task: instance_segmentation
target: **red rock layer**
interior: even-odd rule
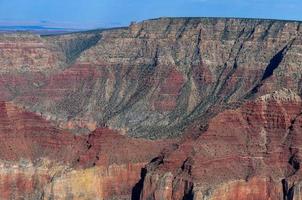
[[[0,134],[1,140],[0,155],[1,159],[8,161],[18,161],[22,159],[28,160],[32,162],[40,158],[46,157],[63,162],[72,162],[75,156],[83,150],[83,145],[81,145],[81,138],[73,136],[73,135],[66,131],[61,130],[57,128],[50,122],[43,119],[42,117],[30,112],[20,109],[11,103],[2,102],[0,105]]]
[[[179,72],[174,69],[172,69],[168,76],[160,86],[159,93],[157,97],[154,101],[154,106],[155,110],[162,112],[169,111],[173,111],[177,106],[177,99],[180,94],[180,91],[185,82],[183,74]]]
[[[172,144],[172,141],[159,141],[155,142],[139,139],[132,139],[119,134],[115,131],[104,128],[96,129],[92,134],[81,136],[77,136],[69,132],[56,127],[53,122],[47,121],[40,116],[20,108],[11,103],[3,102],[0,105],[0,157],[1,161],[0,186],[0,199],[17,199],[21,198],[30,199],[39,199],[58,195],[56,199],[65,199],[64,194],[72,195],[76,198],[81,196],[79,192],[76,188],[85,188],[87,189],[85,198],[107,198],[123,196],[129,197],[131,190],[140,179],[141,168],[150,160],[161,152],[165,148]],[[91,180],[95,180],[99,189],[94,191],[89,185]],[[82,177],[83,181],[78,184],[70,182],[77,177]],[[98,174],[95,178],[92,174],[93,169]]]
[[[155,162],[149,165],[149,172],[146,176],[142,192],[141,199],[180,199],[185,196],[193,196],[199,199],[205,198],[210,199],[236,199],[240,200],[255,199],[280,199],[284,195],[291,195],[290,188],[299,191],[298,185],[301,180],[300,164],[301,132],[302,106],[300,97],[288,90],[282,90],[271,95],[266,95],[254,101],[246,103],[240,109],[224,111],[210,121],[208,129],[195,140],[190,140],[181,144],[177,150],[166,155],[161,162]],[[284,193],[283,189],[284,185],[288,185]],[[301,198],[298,193],[294,199]]]

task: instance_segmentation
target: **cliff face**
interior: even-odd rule
[[[75,199],[108,199],[116,196],[121,197],[130,198],[131,191],[140,178],[141,170],[147,162],[158,155],[162,149],[172,146],[172,141],[149,141],[137,139],[131,139],[106,128],[99,128],[87,135],[78,136],[56,127],[54,121],[47,121],[41,117],[16,106],[11,103],[0,103],[0,133],[1,141],[0,154],[1,158],[0,183],[0,199],[64,199],[73,197]]]
[[[299,92],[301,81],[300,55],[301,41],[300,23],[294,22],[228,19],[203,19],[187,18],[173,19],[165,19],[152,20],[132,25],[128,28],[38,38],[53,47],[52,52],[60,55],[62,63],[53,68],[51,72],[40,71],[36,73],[14,73],[2,78],[4,93],[20,105],[27,106],[31,111],[46,113],[59,121],[69,121],[76,127],[81,127],[87,124],[106,125],[115,129],[120,129],[135,137],[156,138],[162,138],[179,135],[191,124],[197,121],[202,125],[206,125],[208,119],[227,107],[255,96],[268,93],[285,87]],[[35,68],[35,64],[27,63],[30,67]]]
[[[301,181],[300,161],[301,157],[300,153],[301,121],[302,106],[300,97],[287,90],[282,90],[269,95],[263,96],[252,102],[248,102],[238,109],[225,111],[210,120],[208,129],[201,135],[193,140],[189,140],[180,145],[177,150],[162,157],[160,162],[151,163],[147,168],[149,172],[145,178],[144,187],[141,195],[142,199],[161,199],[164,194],[165,199],[179,199],[183,196],[191,194],[196,199],[279,199],[284,195],[288,195],[292,192],[300,190],[299,182]],[[296,192],[294,196],[296,200],[301,198],[300,193]]]
[[[0,135],[1,139],[0,154],[0,198],[7,199],[196,199],[300,199],[300,150],[302,76],[302,31],[300,22],[265,20],[196,18],[162,18],[133,23],[130,27],[52,36],[41,36],[22,33],[14,34],[0,34]]]

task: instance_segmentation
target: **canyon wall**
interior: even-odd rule
[[[302,31],[301,22],[249,19],[199,18],[160,18],[132,24],[128,27],[48,36],[42,36],[25,33],[0,34],[0,165],[0,199],[176,199],[236,199],[240,200],[263,199],[301,199],[300,188],[300,150],[302,76]]]
[[[284,195],[292,195],[295,191],[300,191],[301,172],[300,168],[301,128],[302,110],[301,97],[289,90],[282,90],[261,97],[252,102],[248,102],[238,109],[224,111],[209,121],[208,129],[197,138],[188,140],[179,146],[177,150],[163,156],[160,162],[149,163],[141,196],[142,199],[179,199],[186,195],[192,195],[191,199],[223,199],[227,200],[236,199],[240,200],[255,199],[280,199]],[[299,192],[295,193],[294,199],[302,199]],[[293,199],[288,197],[284,199]]]

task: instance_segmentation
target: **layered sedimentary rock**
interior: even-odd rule
[[[69,132],[56,127],[54,121],[47,121],[40,116],[18,107],[11,103],[2,102],[0,105],[0,133],[1,141],[0,154],[1,158],[0,189],[0,199],[65,199],[71,196],[75,199],[108,199],[115,196],[129,198],[132,189],[139,180],[140,176],[141,170],[148,161],[159,154],[162,149],[172,147],[172,141],[150,141],[139,139],[131,139],[106,128],[99,128],[87,135],[82,135],[78,136]]]
[[[301,133],[302,102],[300,97],[291,91],[287,90],[282,90],[271,94],[263,96],[254,101],[246,103],[239,109],[225,111],[210,120],[208,129],[198,137],[181,144],[177,150],[161,157],[159,161],[152,163],[147,167],[148,172],[144,180],[144,187],[141,194],[141,199],[180,199],[186,195],[193,199],[224,199],[228,200],[235,199],[241,200],[254,199],[282,199],[283,194],[289,199],[294,199],[289,197],[293,195],[295,199],[300,199],[300,184],[301,178],[300,163]]]
[[[12,71],[21,71],[19,72],[28,71],[37,71],[50,70],[54,68],[59,66],[63,61],[63,57],[59,53],[55,51],[54,46],[45,42],[40,36],[34,35],[27,33],[14,33],[10,34],[0,33],[0,52],[1,62],[0,60],[1,68],[1,73]]]
[[[205,126],[212,114],[216,114],[225,107],[249,98],[255,95],[265,94],[285,87],[298,91],[300,87],[301,73],[300,62],[301,34],[300,23],[296,22],[257,20],[186,18],[174,19],[165,18],[161,19],[145,21],[126,28],[39,38],[45,43],[54,46],[54,51],[62,56],[63,63],[59,66],[65,70],[56,70],[51,73],[40,72],[35,74],[31,73],[11,74],[9,80],[5,80],[7,75],[2,78],[4,93],[14,97],[15,102],[28,107],[31,111],[45,113],[62,121],[72,121],[74,125],[83,126],[83,120],[93,124],[106,125],[112,128],[125,130],[130,136],[150,138],[159,138],[180,135],[188,125],[203,118]]]
[[[41,36],[24,33],[0,34],[0,144],[0,199],[220,199],[300,199],[300,135],[301,131],[302,55],[302,31],[300,22],[265,20],[205,18],[161,18],[132,24],[128,27],[49,36]]]

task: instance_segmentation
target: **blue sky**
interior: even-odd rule
[[[0,0],[0,24],[43,24],[53,26],[57,26],[81,28],[91,28],[102,27],[123,26],[127,25],[132,21],[140,21],[144,19],[172,16],[202,16],[225,17],[242,17],[302,20],[302,0]]]

